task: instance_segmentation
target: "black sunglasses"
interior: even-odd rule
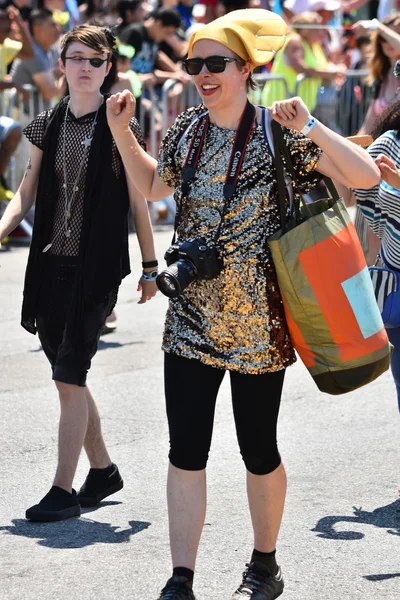
[[[237,62],[237,58],[214,55],[206,58],[193,58],[187,59],[183,61],[183,65],[186,71],[190,75],[198,75],[201,71],[204,65],[206,65],[207,69],[210,73],[220,73],[224,72],[226,68],[226,64],[232,62]]]
[[[98,58],[89,58],[78,56],[74,56],[72,57],[65,57],[65,60],[70,60],[76,64],[80,64],[87,60],[88,60],[90,65],[95,68],[100,68],[101,66],[104,62],[108,62],[108,58],[104,59]]]

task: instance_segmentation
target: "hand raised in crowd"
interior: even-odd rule
[[[137,304],[143,304],[148,301],[155,296],[158,291],[158,288],[155,281],[147,281],[141,277],[138,283],[137,291],[141,292],[141,297]]]
[[[134,116],[136,102],[132,93],[125,89],[123,92],[112,95],[107,101],[106,106],[106,111],[108,124],[111,130],[128,128],[130,119]]]
[[[272,104],[272,107],[267,107],[271,117],[281,125],[287,127],[300,131],[305,125],[311,116],[309,111],[302,99],[299,97],[295,97],[285,100],[277,101]]]
[[[375,20],[360,20],[353,24],[351,28],[354,32],[357,38],[358,37],[365,36],[369,36],[371,32],[372,31],[376,29],[376,25],[377,21]]]
[[[14,84],[14,86],[16,89],[19,95],[21,95],[22,99],[22,101],[26,104],[28,104],[30,99],[30,94],[23,86],[18,84]]]
[[[141,74],[140,79],[142,83],[148,87],[153,87],[158,84],[158,79],[156,75],[153,73],[149,73],[145,74]]]
[[[180,71],[175,72],[172,74],[173,78],[184,84],[185,84],[189,83],[192,79],[192,78],[189,74],[182,70],[178,70]]]
[[[375,162],[379,168],[381,174],[381,178],[388,184],[394,188],[400,189],[400,174],[393,160],[383,154],[379,154],[375,160]]]
[[[12,38],[20,40],[20,32],[22,27],[25,27],[23,20],[19,11],[15,6],[11,5],[7,7],[7,12],[9,16],[11,25],[11,34]]]

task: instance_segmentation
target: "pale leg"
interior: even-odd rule
[[[56,381],[56,385],[59,393],[61,410],[59,428],[58,465],[54,481],[54,485],[62,488],[70,493],[72,492],[72,485],[83,444],[86,432],[88,420],[88,406],[84,387],[79,386]]]
[[[84,447],[92,468],[100,468],[100,469],[108,467],[112,462],[105,445],[102,433],[100,417],[93,397],[88,387],[85,388],[88,411],[88,417],[86,434],[84,440]]]
[[[273,552],[276,548],[276,544],[283,513],[286,493],[286,473],[282,463],[273,472],[266,475],[257,476],[247,471],[247,489],[249,505],[254,533],[254,548],[261,552]]]
[[[185,567],[194,571],[198,547],[204,523],[206,510],[206,470],[190,471],[179,469],[170,464],[168,474],[167,492],[171,554],[173,567]]]

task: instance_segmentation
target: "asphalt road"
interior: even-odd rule
[[[126,487],[95,510],[85,508],[81,518],[52,524],[33,524],[24,520],[25,509],[37,501],[48,491],[54,474],[57,442],[58,403],[49,368],[37,338],[25,332],[19,324],[22,285],[27,247],[15,247],[0,253],[0,600],[155,600],[170,573],[170,566],[165,491],[168,439],[163,400],[162,355],[159,347],[167,301],[160,295],[144,306],[137,305],[136,276],[129,276],[120,289],[117,332],[103,338],[91,372],[90,384],[100,408],[105,435],[114,461],[119,465]],[[389,373],[365,388],[339,398],[321,394],[300,362],[288,370],[280,419],[279,441],[288,473],[289,485],[286,509],[277,552],[286,582],[284,600],[400,599],[399,417],[394,386]],[[208,511],[198,559],[195,586],[197,600],[227,600],[240,581],[243,569],[251,554],[252,535],[245,494],[245,473],[236,444],[227,377],[219,396],[208,476]],[[156,234],[159,259],[170,242],[171,229],[160,229]],[[82,455],[74,487],[80,487],[89,465]],[[140,260],[134,235],[131,240],[134,271],[140,273]]]

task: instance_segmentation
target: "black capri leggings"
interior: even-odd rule
[[[186,470],[201,470],[206,468],[211,442],[217,394],[226,371],[206,365],[197,360],[185,358],[165,352],[165,383],[166,405],[170,437],[170,461],[175,467]],[[263,475],[273,472],[279,465],[281,460],[277,445],[277,423],[285,371],[280,371],[258,375],[242,374],[230,370],[232,401],[238,441],[242,457],[248,471],[257,475]]]

